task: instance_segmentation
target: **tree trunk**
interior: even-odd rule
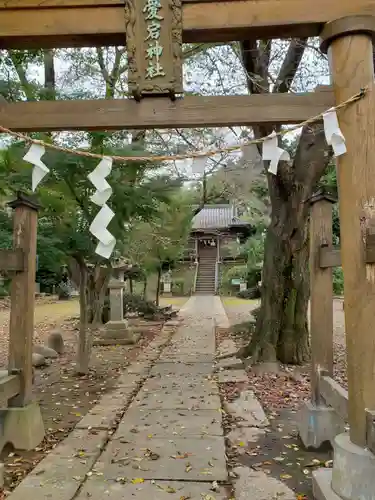
[[[56,79],[54,61],[54,49],[47,49],[43,51],[44,63],[44,73],[45,77],[44,90],[44,99],[49,100],[54,100],[56,96],[56,87],[55,83]]]
[[[147,277],[144,278],[143,293],[143,299],[146,300],[147,300],[147,291],[148,281]]]
[[[317,188],[317,184],[330,160],[330,156],[326,151],[326,146],[321,124],[316,124],[303,130],[295,156],[293,165],[281,164],[277,176],[268,173],[268,183],[272,209],[270,226],[267,231],[262,276],[261,307],[257,317],[256,328],[250,343],[241,354],[247,357],[252,356],[252,362],[273,362],[277,360],[283,363],[301,364],[309,359],[309,342],[307,316],[309,294],[308,243],[309,199]]]
[[[292,240],[279,221],[274,220],[268,230],[265,245],[265,252],[262,281],[262,296],[261,309],[258,315],[256,329],[246,354],[253,357],[254,362],[260,361],[271,362],[278,360],[284,363],[302,364],[309,359],[309,343],[307,319],[307,310],[309,294],[308,268],[307,215],[304,223],[295,233]]]
[[[73,282],[79,287],[80,313],[80,330],[78,342],[77,359],[77,372],[80,374],[87,374],[89,369],[89,363],[91,354],[93,338],[95,330],[102,324],[103,309],[110,277],[111,273],[111,268],[104,268],[98,265],[92,268],[88,268],[84,260],[77,256],[69,261],[69,274]]]
[[[110,267],[104,268],[96,264],[94,268],[90,269],[88,283],[88,300],[89,322],[94,330],[102,324],[102,314],[108,285],[112,270]]]
[[[133,282],[132,278],[129,278],[129,290],[131,295],[133,295],[134,288],[133,286]]]
[[[88,340],[89,336],[88,327],[89,329],[88,320],[88,305],[87,296],[88,274],[86,265],[84,263],[80,263],[80,282],[79,286],[80,294],[80,320],[78,344],[77,357],[77,373],[80,375],[86,375],[89,370],[89,365],[91,350]]]
[[[156,297],[156,305],[159,306],[160,289],[161,283],[161,275],[162,273],[161,264],[158,268],[157,280]]]

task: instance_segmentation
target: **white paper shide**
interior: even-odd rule
[[[278,146],[278,138],[274,130],[265,140],[263,143],[262,159],[266,161],[270,161],[268,172],[274,174],[272,175],[277,175],[277,172],[279,161],[289,161],[290,157],[289,153]]]
[[[87,177],[97,190],[90,198],[92,202],[101,208],[90,226],[90,231],[93,236],[99,240],[98,244],[95,251],[96,253],[106,259],[109,259],[112,254],[116,244],[116,238],[108,231],[107,227],[115,215],[111,208],[106,204],[112,194],[112,188],[105,178],[111,173],[113,161],[112,158],[104,157],[95,169]]]
[[[43,179],[50,171],[48,167],[44,164],[41,158],[45,153],[45,147],[41,145],[33,143],[29,150],[24,157],[24,161],[31,163],[34,167],[32,173],[32,191],[34,192],[39,184]]]
[[[336,111],[333,108],[324,113],[323,116],[324,129],[326,140],[328,145],[332,146],[335,157],[340,156],[346,153],[347,149],[346,150],[345,138],[342,133],[339,124]]]

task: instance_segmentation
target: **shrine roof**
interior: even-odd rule
[[[228,228],[237,225],[249,225],[245,222],[240,220],[240,219],[237,215],[237,211],[234,205],[228,204],[216,204],[214,205],[205,205],[201,211],[193,218],[192,225],[192,230],[219,229]]]

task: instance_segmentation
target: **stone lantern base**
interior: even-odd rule
[[[135,333],[130,329],[127,320],[117,321],[112,321],[107,322],[97,337],[94,341],[94,345],[126,345],[135,344],[139,340],[140,334]]]

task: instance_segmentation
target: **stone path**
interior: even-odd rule
[[[218,386],[214,379],[215,331],[215,317],[225,321],[225,314],[219,298],[199,296],[190,299],[181,312],[182,322],[173,338],[171,328],[164,328],[162,334],[142,353],[142,357],[120,377],[117,389],[103,398],[82,420],[72,434],[45,458],[9,497],[10,500],[24,500],[29,497],[35,500],[101,500],[107,498],[114,500],[134,499],[173,500],[228,500],[228,492],[223,486],[216,487],[216,481],[225,483],[228,479]]]

